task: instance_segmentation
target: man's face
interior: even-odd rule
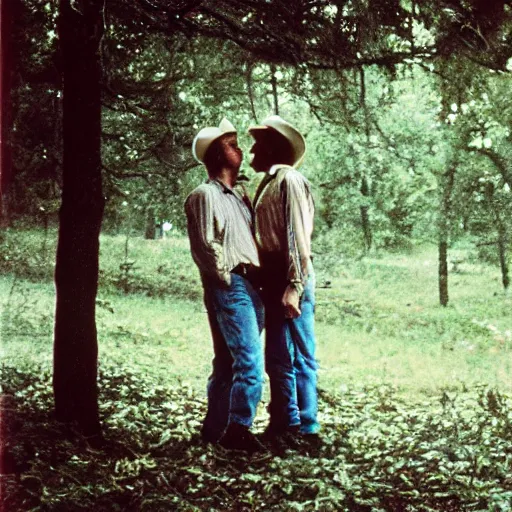
[[[254,139],[254,143],[249,152],[254,155],[249,165],[257,172],[267,172],[274,163],[273,152],[273,143],[271,135],[268,130],[258,130],[251,131],[251,135]]]
[[[237,134],[228,134],[223,136],[219,139],[219,143],[224,159],[226,167],[239,170],[243,159],[243,155],[242,151],[238,145],[237,138]]]

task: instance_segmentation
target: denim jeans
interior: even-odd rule
[[[305,433],[317,433],[320,427],[317,418],[318,407],[317,376],[318,365],[315,356],[314,312],[315,304],[315,278],[312,266],[310,266],[308,277],[300,303],[301,315],[294,319],[286,319],[281,301],[286,284],[268,286],[265,295],[265,306],[266,348],[265,352],[266,368],[270,381],[271,402],[269,407],[271,428],[279,429],[300,424],[300,432]]]
[[[213,440],[218,440],[229,423],[235,422],[250,427],[255,417],[257,406],[261,398],[263,383],[263,353],[260,335],[263,327],[263,307],[260,297],[247,279],[231,272],[231,287],[224,288],[212,280],[203,277],[204,297],[213,340],[214,358],[212,362],[212,372],[207,384],[208,411],[203,424],[203,433]]]

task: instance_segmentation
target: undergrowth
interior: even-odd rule
[[[185,299],[198,300],[202,297],[199,275],[191,257],[187,238],[179,235],[160,240],[145,240],[140,237],[128,237],[121,235],[108,235],[102,234],[100,238],[99,271],[99,289],[103,293],[140,294],[150,297],[172,296]],[[33,282],[51,282],[54,276],[57,233],[54,228],[45,232],[41,230],[11,230],[5,230],[4,237],[0,242],[0,274],[11,275]]]
[[[2,368],[4,418],[2,442],[3,462],[9,474],[2,476],[2,511],[31,510],[60,511],[86,510],[105,511],[202,511],[299,510],[344,511],[510,511],[512,500],[512,416],[510,398],[487,386],[457,393],[445,393],[435,398],[414,404],[406,403],[388,386],[351,389],[341,396],[321,393],[320,414],[324,444],[315,454],[289,450],[283,457],[254,458],[229,454],[221,449],[204,445],[199,441],[198,429],[205,410],[205,400],[179,381],[167,385],[157,377],[116,366],[102,365],[100,373],[101,405],[106,437],[112,441],[104,451],[88,449],[80,438],[52,419],[51,380],[49,368],[40,367],[24,372],[8,366]],[[255,429],[262,429],[267,418],[260,414]]]

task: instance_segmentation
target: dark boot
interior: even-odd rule
[[[301,433],[301,450],[306,454],[310,456],[319,456],[322,449],[323,443],[322,437],[317,433]]]
[[[290,426],[283,428],[275,428],[269,425],[261,436],[262,441],[269,445],[270,449],[275,453],[280,454],[284,453],[287,449],[297,450],[301,445],[300,425]]]
[[[206,428],[204,426],[201,428],[200,435],[201,439],[203,443],[207,444],[209,443],[214,444],[218,442],[219,440],[219,435],[217,435],[212,431],[210,429]]]
[[[265,447],[250,431],[248,427],[237,423],[230,423],[218,443],[222,447],[229,450],[239,450],[244,451],[250,454],[258,452],[263,452],[267,451]]]

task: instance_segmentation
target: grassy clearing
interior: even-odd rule
[[[450,306],[442,309],[437,302],[437,257],[435,247],[427,246],[408,254],[385,254],[353,262],[331,253],[317,254],[315,261],[317,272],[317,331],[321,386],[328,391],[342,392],[354,386],[393,384],[402,393],[413,398],[447,389],[455,390],[485,382],[506,392],[512,390],[512,299],[500,290],[499,270],[473,261],[467,248],[452,250],[452,258],[461,261],[450,278]],[[186,238],[176,236],[163,240],[149,241],[133,238],[128,240],[128,253],[124,236],[103,236],[101,242],[101,272],[97,319],[100,345],[100,359],[136,366],[188,382],[197,390],[203,390],[211,359],[211,345],[198,275],[190,256]],[[15,236],[17,251],[7,267],[4,258],[4,270],[17,269],[21,277],[6,276],[0,279],[0,295],[5,305],[2,349],[6,358],[18,361],[50,360],[54,301],[51,258],[56,237],[51,231],[45,242],[41,232],[29,231]],[[133,263],[127,272],[120,268],[125,260]],[[46,257],[35,249],[45,246]],[[35,281],[34,276],[47,276]]]
[[[510,390],[512,385],[510,374],[511,356],[512,300],[500,290],[499,270],[467,260],[467,253],[454,252],[459,260],[466,256],[466,260],[450,278],[451,303],[447,309],[438,306],[437,289],[437,256],[435,247],[425,247],[410,254],[391,254],[328,268],[320,266],[320,285],[328,279],[332,282],[331,288],[317,290],[318,307],[317,311],[320,359],[332,369],[337,366],[338,371],[329,371],[329,379],[343,386],[344,375],[352,383],[366,383],[385,382],[392,383],[406,392],[436,392],[440,389],[461,387],[486,382]]]

